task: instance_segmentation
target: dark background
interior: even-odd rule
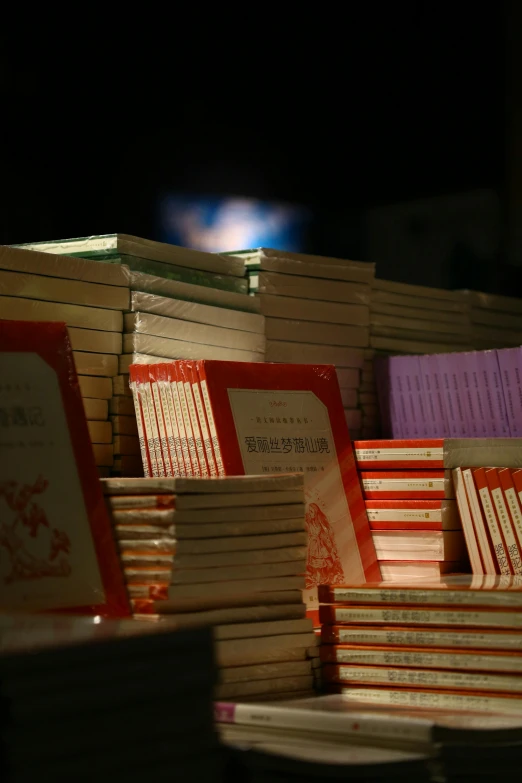
[[[14,243],[119,231],[158,239],[157,211],[160,194],[169,191],[220,193],[297,202],[312,208],[315,218],[306,248],[312,252],[382,261],[388,277],[513,293],[521,278],[509,252],[510,175],[508,133],[510,68],[508,56],[512,29],[508,4],[488,4],[486,12],[444,3],[388,6],[372,2],[313,10],[308,17],[291,15],[283,7],[247,7],[232,14],[225,34],[216,28],[203,7],[195,9],[206,24],[156,20],[150,35],[137,26],[129,33],[117,26],[99,31],[94,44],[72,33],[45,40],[41,35],[7,36],[2,56],[2,199],[0,243]],[[369,259],[363,216],[375,206],[485,189],[499,196],[500,212],[497,245],[487,258],[476,259],[462,247],[451,256],[450,270],[425,272],[423,260],[405,270],[396,249],[382,250],[383,259]]]

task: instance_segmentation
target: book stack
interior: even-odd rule
[[[366,509],[383,580],[393,582],[411,578],[438,578],[443,574],[469,571],[466,544],[458,511],[451,471],[444,468],[444,441],[394,441],[378,440],[374,441],[358,441],[354,443],[356,462],[360,475]]]
[[[2,616],[0,620],[0,769],[5,783],[42,779],[60,783],[73,779],[81,781],[136,780],[151,775],[158,781],[171,780],[173,768],[187,779],[217,781],[223,780],[224,754],[213,725],[212,705],[213,691],[217,680],[211,633],[207,628],[164,633],[138,633],[136,622],[133,629],[122,629],[123,623],[105,622],[98,618],[51,617],[47,620]]]
[[[466,437],[475,438],[517,436],[522,432],[522,399],[521,390],[522,349],[512,349],[440,354],[436,355],[379,357],[376,363],[383,434],[396,438],[455,438]]]
[[[313,659],[317,658],[318,639],[306,614],[302,593],[307,553],[307,538],[305,530],[303,475],[275,475],[206,479],[110,479],[102,481],[135,617],[177,627],[207,624],[215,627],[217,657],[220,668],[219,698],[238,699],[245,697],[260,699],[286,698],[313,692]]]
[[[374,264],[262,249],[232,253],[244,261],[249,279],[251,293],[259,298],[266,325],[266,362],[332,364],[336,366],[348,426],[353,438],[359,436],[364,425],[365,414],[360,395],[364,363],[373,357],[365,353],[369,346],[369,306],[375,270]]]
[[[453,351],[464,351],[472,348],[472,343],[468,301],[462,292],[446,290],[383,280],[376,278],[373,285],[371,304],[370,344],[373,349],[385,352],[411,354],[429,354]]]
[[[449,710],[522,716],[522,594],[519,580],[494,577],[450,577],[433,583],[406,582],[402,585],[333,586],[320,588],[322,631],[323,676],[331,691],[340,692],[347,703]]]
[[[463,291],[469,304],[471,325],[472,344],[475,349],[491,349],[522,345],[522,299],[473,291]]]
[[[102,474],[108,473],[113,465],[113,437],[112,424],[109,418],[108,403],[112,396],[112,378],[118,373],[118,360],[122,350],[123,311],[129,307],[129,290],[126,272],[123,267],[77,258],[63,257],[0,246],[0,318],[7,320],[42,321],[60,321],[67,325],[96,462]]]

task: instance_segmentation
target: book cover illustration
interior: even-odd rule
[[[66,609],[110,616],[126,616],[129,612],[124,583],[95,464],[71,349],[65,325],[56,323],[0,321],[0,607],[4,609],[25,609],[31,611]]]

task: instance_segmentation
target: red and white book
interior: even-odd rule
[[[460,514],[467,549],[471,564],[472,574],[483,575],[485,572],[481,557],[470,506],[462,473],[460,468],[453,469],[453,477],[458,507]]]
[[[170,385],[168,378],[167,364],[159,364],[154,366],[154,382],[159,392],[161,407],[165,424],[168,448],[173,476],[178,477],[184,473],[184,467],[179,438],[179,434]]]
[[[422,440],[414,439],[402,440],[360,440],[354,442],[355,457],[357,466],[360,470],[427,469],[444,467],[444,439],[428,439]]]
[[[199,472],[195,472],[193,464],[191,451],[189,447],[189,437],[185,427],[185,417],[183,413],[179,388],[177,370],[175,361],[166,364],[174,407],[175,414],[179,430],[179,434],[184,466],[184,476],[196,476]]]
[[[316,585],[341,583],[346,580],[376,581],[380,572],[358,480],[350,439],[345,420],[336,372],[334,366],[294,365],[209,361],[200,361],[198,365],[203,398],[208,406],[208,419],[213,422],[217,447],[226,475],[303,472],[305,480],[306,516],[309,544],[306,573],[307,597],[311,608],[317,605]]]
[[[516,575],[522,575],[522,555],[516,537],[500,482],[497,469],[492,468],[485,471],[485,476],[488,484],[495,508],[497,519],[499,523],[509,559],[511,564],[512,572]]]
[[[473,471],[473,478],[480,499],[493,549],[500,573],[507,576],[512,574],[503,536],[497,518],[494,506],[486,476],[486,472],[484,468],[478,468]]]
[[[455,497],[451,471],[446,470],[427,470],[421,471],[410,470],[406,471],[362,471],[360,474],[364,497],[369,500],[386,499],[451,499]]]
[[[511,471],[508,468],[498,469],[498,476],[509,511],[511,521],[519,546],[522,547],[522,508],[514,485]]]
[[[499,574],[500,571],[493,548],[491,539],[485,519],[482,511],[481,504],[471,469],[463,469],[462,475],[466,490],[466,493],[472,517],[475,532],[480,552],[485,575],[490,575]]]
[[[195,362],[185,361],[185,371],[190,380],[196,410],[198,419],[210,477],[214,477],[219,476],[207,417],[201,391],[199,377]]]
[[[516,470],[511,470],[513,482],[517,495],[518,495],[519,503],[522,504],[522,469]]]
[[[174,462],[173,464],[168,438],[169,433],[167,427],[167,422],[164,409],[161,398],[160,386],[157,382],[156,370],[159,365],[144,365],[148,370],[148,374],[151,393],[151,397],[154,410],[156,424],[163,462],[164,468],[164,475],[171,477],[175,475],[175,469],[176,463],[174,454]]]
[[[131,365],[129,372],[129,386],[132,393],[139,440],[141,457],[143,466],[144,477],[149,477],[153,475],[152,470],[151,458],[149,453],[145,423],[145,413],[143,409],[143,403],[138,391],[138,369],[139,365]]]
[[[413,561],[463,561],[466,556],[466,544],[462,531],[423,531],[393,530],[391,531],[377,531],[373,533],[373,537],[378,559],[386,561],[392,560]]]
[[[438,581],[444,576],[450,574],[455,574],[469,570],[469,565],[466,563],[450,561],[391,561],[380,561],[379,564],[383,581],[388,582],[403,583],[408,582],[414,579]]]
[[[123,617],[130,614],[124,582],[94,459],[71,347],[65,324],[55,323],[0,321],[0,585],[0,610],[44,611],[66,609],[71,612]]]
[[[192,385],[192,377],[186,361],[178,361],[177,364],[179,376],[182,382],[184,390],[188,413],[192,430],[197,460],[199,467],[200,475],[205,478],[210,475],[199,419],[197,412]]]
[[[455,500],[401,500],[366,500],[365,505],[371,530],[453,530],[460,529],[461,522]]]

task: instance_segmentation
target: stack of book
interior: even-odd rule
[[[462,292],[452,291],[383,280],[376,278],[372,289],[371,310],[370,343],[372,348],[386,352],[410,354],[424,353],[429,354],[447,351],[463,351],[472,348],[472,343],[468,301]]]
[[[1,697],[0,722],[0,769],[4,783],[42,779],[60,783],[73,779],[82,781],[135,780],[150,776],[159,781],[171,780],[173,768],[187,779],[217,781],[223,780],[224,754],[213,725],[212,700],[217,677],[211,633],[207,628],[165,633],[137,633],[137,629],[124,630],[121,623],[105,622],[98,618],[51,617],[47,619],[2,617],[0,621],[0,665]]]
[[[522,349],[512,349],[440,354],[434,355],[379,357],[376,364],[383,434],[395,438],[469,438],[518,436],[522,431],[522,399],[521,390]]]
[[[300,254],[262,248],[231,254],[243,260],[247,269],[251,293],[261,302],[261,310],[266,320],[266,362],[332,364],[336,366],[348,426],[353,437],[359,436],[364,422],[364,406],[359,395],[364,364],[373,357],[366,352],[369,347],[369,309],[375,264]]]
[[[465,539],[458,511],[451,471],[444,468],[444,441],[355,441],[355,457],[360,476],[366,508],[383,580],[394,582],[409,578],[437,578],[443,574],[469,571]]]
[[[305,530],[303,475],[276,475],[210,479],[110,479],[102,481],[135,617],[178,627],[207,624],[215,626],[216,649],[220,670],[219,698],[237,699],[247,696],[261,700],[313,693],[313,665],[318,639],[306,614],[302,593],[307,552],[307,538]]]
[[[465,291],[463,292],[469,303],[470,311],[472,344],[474,348],[481,349],[502,348],[512,346],[520,346],[522,342],[522,299],[473,291]]]
[[[127,274],[122,267],[78,258],[63,257],[0,246],[0,318],[6,320],[43,321],[60,321],[67,325],[97,466],[102,474],[109,472],[113,465],[113,437],[112,424],[109,418],[108,403],[112,396],[112,378],[118,373],[118,362],[122,349],[123,311],[129,308],[129,291]]]
[[[449,577],[433,583],[405,583],[401,585],[336,586],[320,588],[322,631],[323,676],[331,690],[342,693],[344,700],[351,703],[438,709],[522,716],[522,593],[518,580],[493,577]]]

